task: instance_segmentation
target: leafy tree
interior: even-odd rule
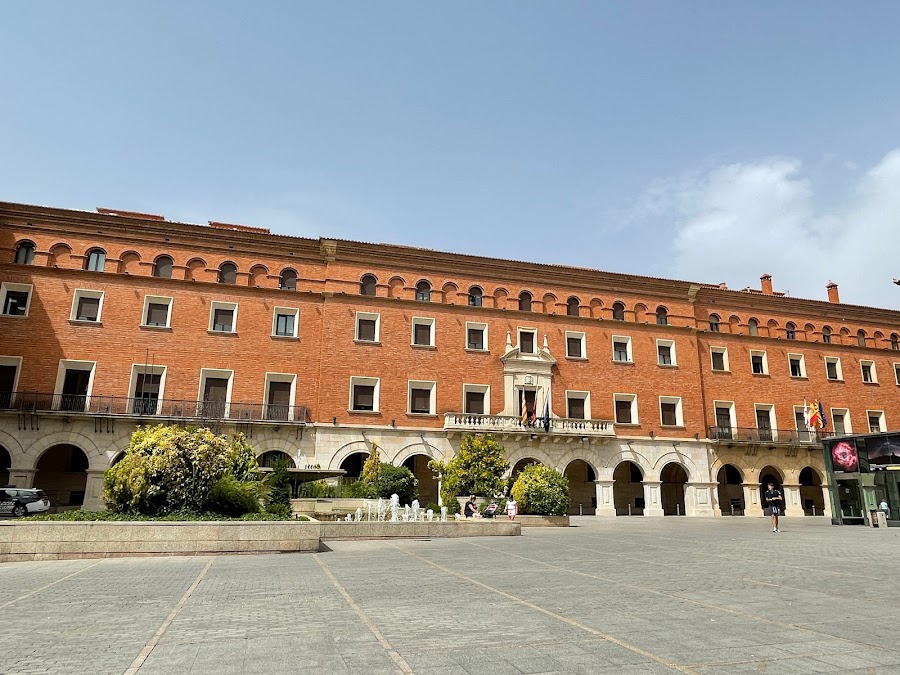
[[[533,464],[526,467],[518,476],[512,489],[512,495],[522,513],[527,514],[563,516],[569,514],[570,504],[570,496],[569,481],[564,475],[552,468],[539,464]]]
[[[266,502],[266,512],[289,516],[291,512],[291,495],[290,476],[288,472],[289,464],[285,459],[277,459],[272,464],[272,469],[266,480],[268,491]]]
[[[397,494],[401,504],[409,504],[418,497],[418,480],[407,467],[398,467],[388,463],[383,463],[380,468],[376,484],[376,497],[390,498],[392,494]]]
[[[364,464],[361,476],[361,481],[368,484],[376,484],[381,465],[379,448],[375,443],[372,443],[372,450]]]
[[[476,436],[469,434],[464,439],[457,454],[447,463],[432,461],[428,465],[441,480],[441,496],[444,504],[450,506],[457,496],[472,494],[487,497],[501,496],[505,485],[504,474],[510,469],[510,463],[506,461],[504,447],[489,434],[482,436]]]

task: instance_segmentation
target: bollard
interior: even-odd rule
[[[632,514],[632,508],[630,502],[628,505],[628,515],[631,516]]]
[[[815,518],[816,514],[815,503],[814,505],[813,503],[812,508],[812,514]]]
[[[583,515],[583,512],[582,505],[583,504],[579,503],[579,516]]]
[[[680,504],[676,504],[676,515],[678,516],[682,515],[680,513]]]
[[[734,516],[735,514],[734,504],[731,504],[730,511],[731,509],[731,516]]]

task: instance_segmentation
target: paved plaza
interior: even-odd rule
[[[624,675],[643,673],[857,673],[868,675],[900,673],[900,592],[895,582],[900,556],[900,531],[831,526],[821,519],[784,519],[784,533],[774,535],[764,519],[576,518],[570,529],[528,529],[523,536],[440,540],[332,542],[327,553],[253,556],[140,558],[0,564],[0,675],[59,673],[111,674],[384,673],[448,674],[593,673]]]

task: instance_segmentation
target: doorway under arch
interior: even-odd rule
[[[596,474],[592,466],[582,459],[575,459],[566,466],[564,474],[569,481],[570,489],[570,515],[596,515]]]
[[[745,505],[743,493],[743,478],[739,469],[731,464],[725,464],[720,469],[717,475],[718,487],[718,499],[721,515],[726,516],[736,515],[743,516],[745,512]]]
[[[47,449],[38,460],[34,480],[34,487],[44,491],[51,503],[51,510],[59,511],[80,508],[84,502],[89,462],[87,456],[79,447],[69,444],[58,444]]]
[[[766,507],[764,493],[768,488],[767,486],[769,482],[773,483],[776,489],[780,491],[784,499],[788,498],[785,494],[783,486],[783,478],[784,474],[777,468],[773,466],[766,466],[760,471],[759,478],[760,506],[764,516]],[[786,501],[781,502],[783,510],[786,506]]]
[[[623,461],[616,466],[613,475],[613,497],[616,514],[620,516],[637,515],[643,515],[645,504],[644,500],[643,473],[636,463],[629,461]]]
[[[540,464],[541,462],[534,458],[522,458],[516,462],[511,471],[510,477],[514,481],[521,472],[528,466],[535,464]]]
[[[11,455],[4,446],[0,445],[0,485],[5,485],[9,484],[11,463]]]
[[[438,482],[428,465],[432,458],[424,454],[415,454],[404,460],[403,465],[411,471],[418,481],[418,500],[423,507],[430,503],[438,503]]]
[[[685,485],[688,479],[687,471],[682,465],[676,462],[671,462],[664,466],[660,474],[661,485],[660,489],[663,512],[666,516],[686,515],[685,500]]]
[[[256,459],[260,468],[273,468],[275,462],[279,460],[287,462],[287,468],[292,469],[297,468],[293,459],[287,452],[278,450],[271,450],[265,452]]]
[[[364,464],[369,455],[369,452],[356,452],[347,456],[338,467],[346,472],[345,476],[343,477],[345,481],[353,481],[357,480],[361,477]]]
[[[800,494],[801,502],[805,515],[814,516],[824,516],[825,506],[822,484],[822,478],[818,471],[811,467],[807,466],[799,473]]]

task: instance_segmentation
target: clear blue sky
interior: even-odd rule
[[[352,238],[729,284],[733,289],[756,284],[764,271],[792,295],[824,298],[827,280],[839,282],[844,301],[898,307],[900,223],[900,2],[319,2],[37,2],[9,0],[0,4],[0,199],[85,209],[101,206],[161,213],[171,220],[240,222],[292,234]]]

